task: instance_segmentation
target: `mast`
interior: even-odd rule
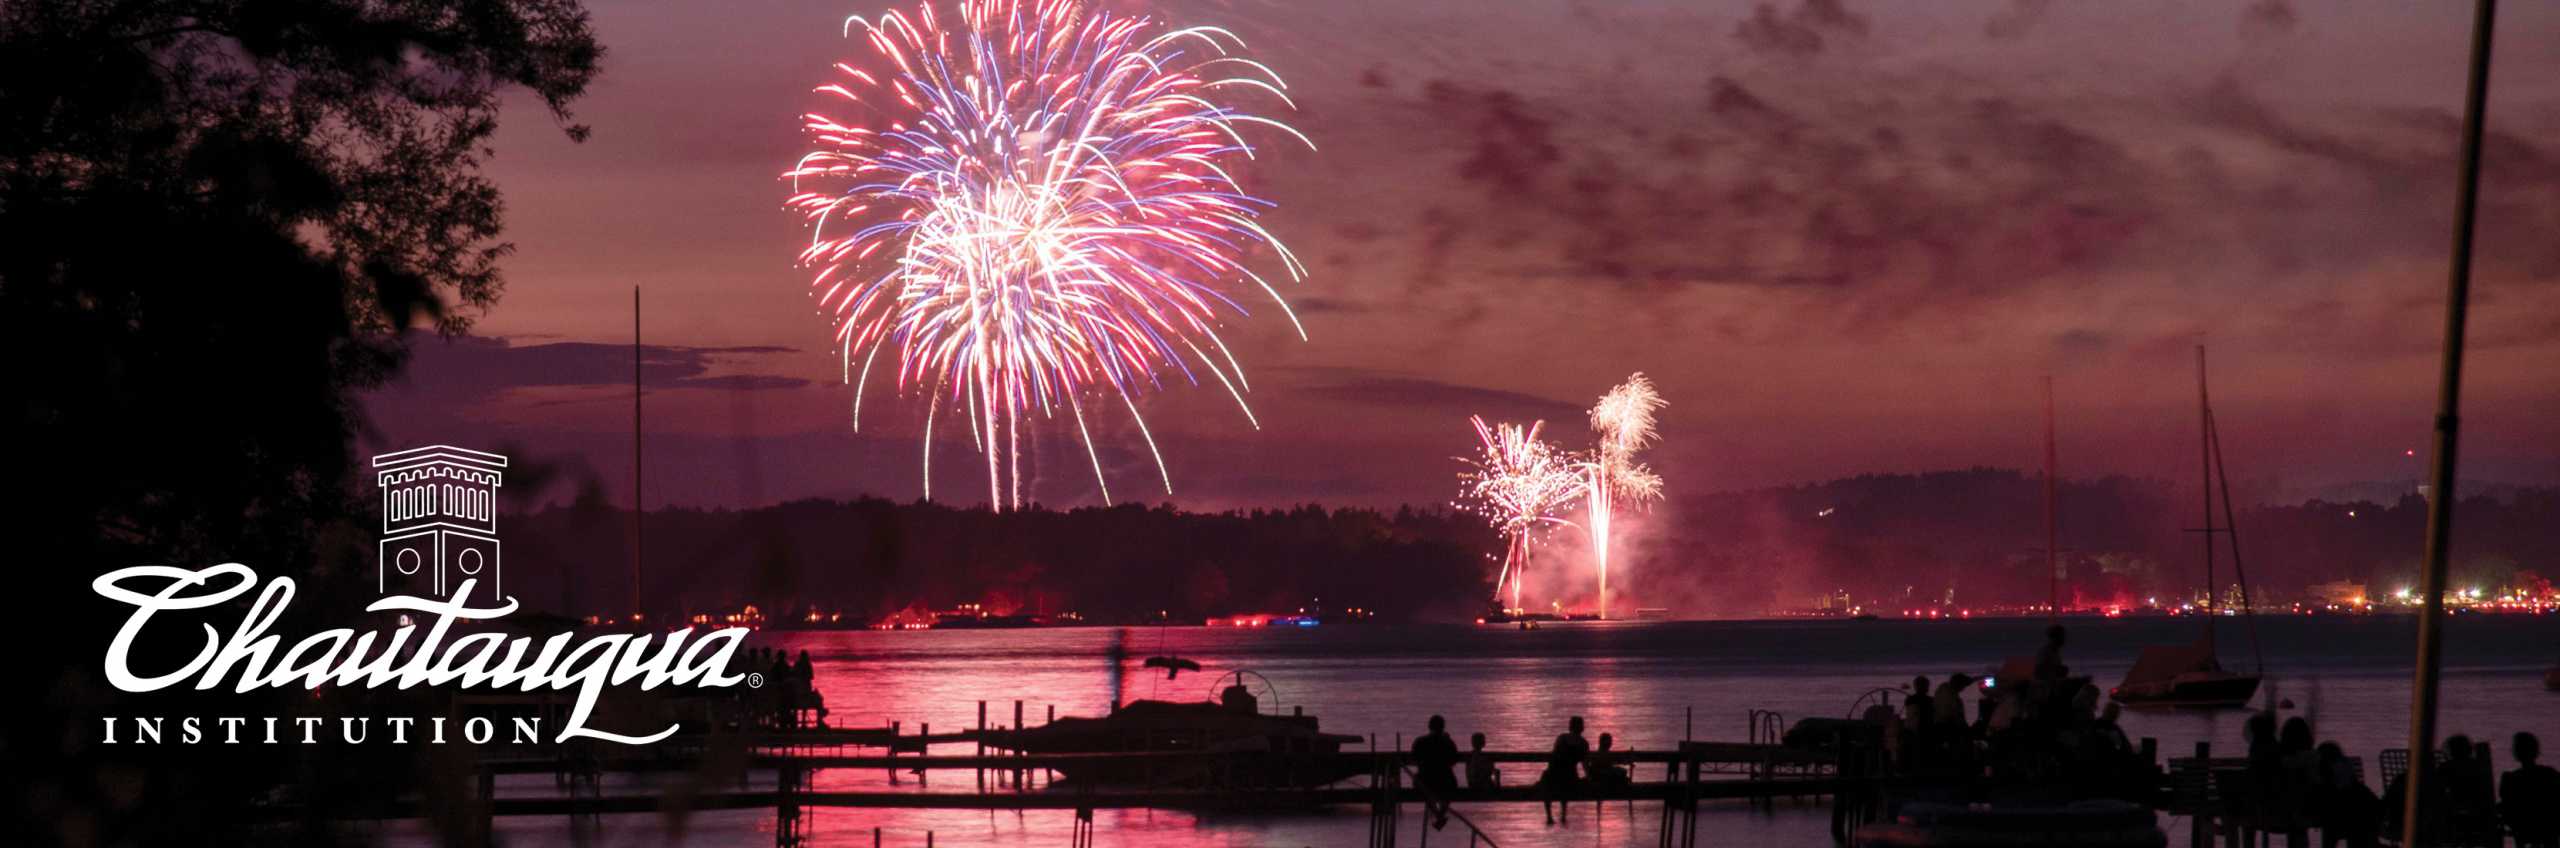
[[[2219,440],[2218,419],[2208,414],[2208,438],[2223,504],[2224,531],[2230,544],[2232,562],[2239,588],[2242,615],[2251,646],[2255,671],[2262,676],[2264,672],[2262,647],[2255,627],[2253,597],[2237,537],[2236,515],[2228,487],[2228,471]]]
[[[2048,620],[2058,618],[2059,609],[2058,601],[2059,568],[2058,564],[2057,471],[2054,414],[2054,383],[2051,375],[2045,375],[2044,380],[2045,470],[2044,479],[2045,523],[2047,534],[2047,570],[2049,579]]]
[[[641,304],[639,287],[635,285],[633,293],[633,409],[634,485],[633,544],[630,571],[630,607],[633,620],[641,620],[643,615],[642,580],[643,552],[645,545],[645,486],[643,454]]]
[[[2421,583],[2421,602],[2409,745],[2409,767],[2404,793],[2404,844],[2418,844],[2423,817],[2420,803],[2429,796],[2440,679],[2442,607],[2455,488],[2459,398],[2478,193],[2479,170],[2496,0],[2477,0],[2462,134],[2455,230],[2450,259],[2438,409],[2435,417]]]
[[[2200,449],[2202,472],[2199,483],[2203,493],[2203,519],[2205,587],[2205,641],[2210,652],[2215,644],[2215,606],[2216,586],[2214,570],[2213,475],[2211,440],[2212,424],[2206,377],[2205,347],[2199,344],[2196,348],[2200,425]]]

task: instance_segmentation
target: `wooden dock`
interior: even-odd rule
[[[1549,755],[1543,751],[1482,752],[1509,775],[1506,785],[1467,789],[1450,798],[1433,798],[1415,783],[1405,737],[1371,738],[1369,751],[1287,753],[1194,751],[1045,754],[1006,753],[986,747],[1008,727],[989,723],[988,703],[980,701],[976,728],[935,733],[929,725],[857,728],[827,725],[822,711],[795,707],[749,721],[738,717],[695,724],[707,728],[639,748],[589,743],[523,745],[484,749],[455,777],[467,781],[462,793],[408,798],[366,810],[363,818],[459,818],[490,836],[497,817],[568,817],[576,828],[599,816],[717,810],[773,810],[776,846],[804,845],[811,811],[825,809],[1067,810],[1076,812],[1073,845],[1092,845],[1092,812],[1105,809],[1302,810],[1359,805],[1369,808],[1373,848],[1393,847],[1406,806],[1440,801],[1467,805],[1552,802],[1646,803],[1660,806],[1662,846],[1694,845],[1696,805],[1704,801],[1831,798],[1836,809],[1865,808],[1878,783],[1871,756],[1813,752],[1776,745],[1780,721],[1754,712],[1751,742],[1681,742],[1672,750],[1610,752],[1629,779],[1615,784],[1585,782],[1560,797],[1534,784]],[[539,694],[456,698],[456,713],[495,710],[558,711],[559,700]],[[603,776],[654,774],[717,776],[711,787],[696,781],[682,790],[607,789]],[[816,772],[875,770],[883,774],[886,786],[852,791],[817,791]],[[552,774],[557,793],[501,794],[498,776]],[[1098,766],[1120,774],[1160,775],[1127,787],[1059,779]],[[1291,774],[1353,776],[1321,785],[1292,785]],[[1459,812],[1472,844],[1495,844]],[[1036,723],[1016,701],[1011,727]],[[287,808],[270,812],[289,817],[305,812]],[[1234,770],[1241,757],[1254,767]]]
[[[1411,755],[1395,751],[1247,755],[1303,760],[1311,773],[1356,772],[1359,776],[1323,787],[1208,785],[1122,787],[1046,781],[1037,776],[1103,763],[1159,767],[1167,774],[1203,774],[1203,766],[1239,755],[1220,751],[1054,754],[898,754],[902,751],[977,742],[967,733],[932,739],[880,730],[814,729],[684,737],[617,757],[601,746],[479,760],[476,796],[466,814],[493,832],[495,817],[568,817],[575,821],[606,815],[761,809],[775,812],[777,846],[801,846],[809,811],[825,809],[1074,810],[1078,845],[1090,844],[1092,812],[1108,809],[1220,810],[1294,810],[1366,805],[1372,814],[1371,846],[1392,847],[1406,807],[1437,799],[1465,805],[1538,802],[1656,804],[1662,809],[1662,846],[1694,845],[1696,804],[1707,801],[1834,797],[1863,791],[1872,780],[1842,773],[1833,757],[1775,746],[1738,743],[1685,743],[1678,750],[1612,752],[1634,780],[1615,785],[1586,782],[1561,798],[1534,784],[1535,768],[1513,770],[1513,783],[1435,799],[1411,781]],[[599,775],[697,771],[713,760],[772,776],[771,786],[748,785],[710,791],[600,791]],[[892,788],[857,791],[816,791],[812,778],[820,770],[886,771]],[[567,791],[558,794],[506,796],[497,792],[496,775],[553,774]],[[369,810],[369,817],[391,819],[435,816],[427,801],[413,798]],[[1486,752],[1496,764],[1543,765],[1544,751]],[[938,783],[927,776],[951,771],[978,775]],[[1481,832],[1469,835],[1474,844],[1495,844]]]

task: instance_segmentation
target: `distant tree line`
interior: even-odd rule
[[[733,611],[753,603],[769,617],[820,609],[870,617],[980,603],[1004,612],[1077,613],[1095,621],[1198,620],[1207,615],[1362,607],[1395,619],[1470,616],[1491,588],[1485,553],[1499,546],[1480,519],[1444,510],[1329,509],[1318,506],[1208,513],[1136,505],[997,513],[924,502],[901,503],[869,498],[848,502],[804,500],[748,511],[662,510],[648,514],[643,574],[646,610],[656,614]],[[629,513],[588,500],[508,521],[510,579],[527,605],[579,614],[618,613],[629,608]]]
[[[652,613],[734,611],[752,603],[772,618],[817,609],[866,618],[979,603],[1001,612],[1077,612],[1096,621],[1176,620],[1313,607],[1374,609],[1388,620],[1456,621],[1476,615],[1489,594],[1502,543],[1477,517],[1440,508],[1384,511],[1313,506],[1214,513],[1132,505],[998,514],[928,502],[802,500],[754,510],[663,509],[649,514],[644,588]],[[1666,607],[1678,614],[1751,614],[1813,606],[1837,592],[1867,607],[2029,605],[2047,598],[2041,484],[2036,476],[1995,468],[1915,474],[1868,475],[1825,483],[1689,496],[1628,521],[1622,535],[1617,608]],[[2111,477],[2060,486],[2062,590],[2068,602],[2095,604],[2188,598],[2204,588],[2193,492],[2164,481]],[[2368,584],[2377,597],[2413,580],[2424,503],[2413,494],[2393,504],[2314,502],[2239,510],[2243,560],[2261,599],[2289,603],[2315,583],[2343,579]],[[629,607],[630,516],[591,492],[579,501],[508,519],[509,579],[527,605],[576,614],[618,614]],[[2547,580],[2560,553],[2560,490],[2530,489],[2465,502],[2454,570],[2456,585],[2499,586],[2536,570]],[[1575,575],[1588,569],[1568,528],[1542,548],[1540,569]],[[1579,580],[1551,579],[1567,608],[1589,606]],[[2217,542],[2218,583],[2237,582],[2226,542]]]

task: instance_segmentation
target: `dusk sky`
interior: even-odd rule
[[[1182,506],[1445,503],[1473,437],[1465,417],[1542,418],[1570,448],[1589,444],[1580,409],[1632,370],[1652,375],[1669,401],[1655,464],[1670,496],[1882,472],[2040,463],[2040,375],[2055,375],[2063,472],[2189,479],[2195,472],[2194,344],[2207,343],[2231,473],[2276,496],[2422,475],[2433,408],[2469,9],[2465,4],[1684,2],[1129,2],[1115,9],[1233,30],[1288,81],[1314,152],[1271,141],[1244,181],[1280,206],[1264,223],[1309,264],[1309,278],[1280,288],[1308,327],[1303,343],[1265,299],[1221,331],[1253,379],[1254,430],[1217,385],[1177,386],[1143,401]],[[465,339],[421,341],[408,376],[373,399],[375,449],[443,441],[584,466],[617,503],[629,501],[631,287],[647,301],[650,503],[733,505],[809,496],[917,496],[921,406],[874,382],[860,435],[851,432],[851,395],[793,253],[808,240],[778,175],[806,148],[799,121],[834,61],[852,54],[841,20],[890,8],[882,2],[607,2],[594,5],[605,73],[575,109],[594,137],[572,144],[536,102],[511,108],[490,165],[508,200],[508,290]],[[2499,21],[2465,405],[2465,477],[2526,484],[2560,480],[2560,5],[2514,4]],[[1026,456],[1025,478],[1051,507],[1098,502],[1072,423],[1059,421]],[[1167,500],[1126,417],[1095,420],[1115,496]],[[937,496],[983,503],[983,468],[955,430],[937,456]],[[1285,279],[1267,250],[1254,266]]]

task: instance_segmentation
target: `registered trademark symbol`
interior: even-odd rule
[[[761,688],[765,682],[764,674],[751,672],[746,678],[747,685],[751,688]]]

